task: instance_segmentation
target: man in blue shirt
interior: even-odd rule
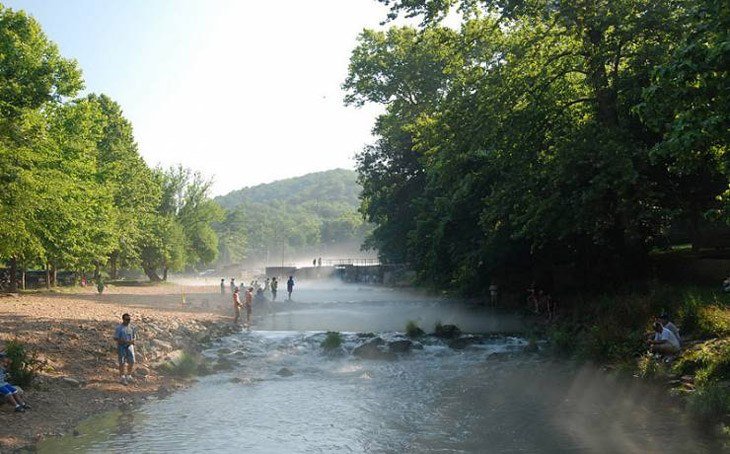
[[[122,323],[115,328],[114,339],[117,343],[117,347],[119,364],[120,382],[126,385],[130,381],[132,381],[132,373],[135,361],[134,346],[137,328],[130,324],[131,316],[126,312],[122,317]],[[127,366],[127,373],[125,376],[125,363]]]

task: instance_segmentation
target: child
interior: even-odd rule
[[[6,370],[11,360],[6,354],[0,352],[0,392],[15,408],[15,412],[23,412],[27,409],[30,409],[30,406],[24,402],[18,393],[17,389],[10,385],[6,380]]]

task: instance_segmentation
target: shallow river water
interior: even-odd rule
[[[39,446],[39,452],[153,452],[340,453],[562,453],[570,452],[653,453],[717,452],[718,447],[695,431],[684,415],[668,402],[664,392],[633,380],[617,379],[588,366],[577,367],[522,353],[525,340],[508,334],[489,335],[463,349],[456,350],[435,339],[422,341],[422,347],[393,361],[357,359],[350,351],[364,339],[356,333],[374,332],[388,339],[397,338],[409,319],[429,331],[435,322],[455,323],[464,330],[477,333],[514,332],[519,329],[519,321],[455,302],[404,294],[394,290],[326,285],[307,288],[306,284],[295,293],[295,303],[279,305],[272,313],[257,316],[253,330],[228,337],[204,353],[212,359],[224,356],[236,364],[232,370],[203,377],[190,388],[132,410],[114,412],[92,418],[78,427],[79,435],[48,440]],[[327,330],[343,332],[344,347],[340,355],[326,355],[320,346]]]

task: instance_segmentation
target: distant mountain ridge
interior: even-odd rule
[[[315,202],[332,202],[357,208],[359,204],[358,196],[362,188],[357,182],[357,175],[355,171],[344,169],[334,169],[326,171],[312,173],[301,176],[243,188],[215,198],[214,200],[227,209],[234,209],[242,205],[247,205],[251,203],[262,204],[275,203],[289,205],[297,205]]]

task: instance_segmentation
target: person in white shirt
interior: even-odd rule
[[[666,313],[662,313],[658,318],[661,323],[663,327],[669,329],[674,335],[678,341],[680,345],[682,341],[681,337],[679,333],[679,330],[676,325],[672,323],[669,319],[669,317]]]
[[[661,322],[654,322],[654,328],[655,334],[653,339],[649,340],[650,346],[650,351],[664,355],[675,354],[679,352],[680,348],[679,340],[676,337],[670,330],[662,326]]]

